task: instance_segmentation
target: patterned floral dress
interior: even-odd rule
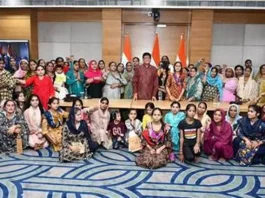
[[[124,77],[127,81],[127,85],[125,86],[124,95],[124,99],[132,99],[133,97],[133,86],[132,82],[134,74],[134,71],[130,71],[132,72],[125,72],[123,75]]]
[[[62,148],[62,138],[63,122],[63,118],[67,118],[68,117],[68,113],[60,110],[56,111],[49,109],[51,110],[46,111],[45,114],[45,115],[42,121],[42,133],[51,144],[52,145],[55,152],[60,151]]]
[[[8,119],[5,114],[6,113],[0,113],[0,153],[13,153],[17,151],[17,147],[16,138],[17,138],[15,134],[10,134],[8,133],[8,129],[12,126],[16,124],[19,124],[21,127],[21,137],[22,141],[23,149],[27,147],[28,145],[28,141],[29,129],[27,124],[22,115],[23,114],[17,113],[15,113],[12,119]]]
[[[13,91],[14,90],[16,85],[16,81],[11,75],[8,71],[4,70],[1,72],[0,73],[0,101],[10,99],[12,99],[12,95]]]
[[[170,91],[170,93],[173,97],[177,99],[180,95],[183,89],[185,90],[186,88],[186,76],[183,74],[182,74],[178,77],[174,74],[170,74],[168,77],[166,85],[166,87],[168,87]],[[169,100],[169,96],[167,93],[166,98],[166,100]]]
[[[87,159],[91,158],[93,154],[90,149],[88,142],[85,136],[85,133],[88,133],[88,131],[84,132],[83,131],[77,134],[71,132],[67,125],[65,125],[63,130],[62,145],[63,148],[62,149],[60,152],[60,154],[59,158],[60,162],[68,161],[69,162],[76,160],[80,160]],[[81,145],[84,149],[83,151],[78,153],[74,153],[68,146],[76,144],[75,143],[77,143]]]
[[[142,135],[142,139],[143,151],[136,159],[136,164],[139,166],[146,168],[152,169],[156,169],[161,167],[166,166],[169,161],[169,157],[172,150],[171,148],[172,144],[171,143],[170,135],[169,133],[165,133],[161,128],[161,130],[157,132],[153,130],[152,126],[150,126],[149,129],[143,131]],[[151,154],[151,150],[146,146],[148,145],[154,149],[158,149],[164,145],[167,147],[163,149],[160,154]]]

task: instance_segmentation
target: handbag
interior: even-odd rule
[[[75,147],[78,147],[79,149],[79,154],[84,154],[85,152],[85,145],[80,142],[72,142],[71,145]]]
[[[128,144],[128,150],[131,152],[135,152],[143,149],[142,148],[141,140],[138,135],[134,132],[135,133],[130,133],[129,135],[128,142],[129,146]]]

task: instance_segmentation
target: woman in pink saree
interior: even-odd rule
[[[223,97],[222,101],[224,102],[228,102],[235,101],[235,95],[238,84],[238,80],[235,77],[234,71],[232,67],[227,67],[225,70],[225,75],[223,81],[224,85],[223,90]]]
[[[205,132],[204,139],[204,152],[209,155],[209,159],[212,160],[219,160],[223,161],[227,160],[232,159],[233,155],[233,151],[232,142],[233,131],[231,126],[225,119],[225,112],[221,109],[216,109],[213,116],[213,120],[210,125],[210,128]]]

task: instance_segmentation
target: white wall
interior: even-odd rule
[[[49,60],[54,59],[59,56],[65,57],[69,57],[70,55],[74,55],[75,59],[84,58],[88,61],[92,59],[100,60],[102,57],[102,26],[100,22],[40,22],[38,25],[38,32],[39,58],[44,58],[42,59]]]
[[[245,24],[214,24],[213,29],[213,33],[212,56],[211,61],[214,65],[219,64],[226,64],[230,66],[234,66],[238,64],[244,65],[244,61],[247,59],[251,59],[255,68],[255,71],[257,71],[260,65],[265,64],[265,25]]]

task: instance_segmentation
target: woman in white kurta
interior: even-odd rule
[[[111,149],[112,147],[112,143],[111,134],[108,133],[107,129],[110,119],[110,114],[108,110],[109,100],[106,98],[104,97],[100,99],[100,103],[98,108],[98,106],[89,109],[90,118],[91,126],[91,137],[93,141],[99,143],[97,144],[101,145],[107,149]]]
[[[49,146],[48,142],[44,136],[43,137],[41,125],[42,119],[42,115],[44,112],[43,108],[40,102],[40,100],[38,96],[33,94],[29,97],[28,104],[26,105],[29,107],[25,110],[24,115],[25,120],[27,123],[30,131],[29,138],[29,146],[33,148],[35,149],[33,150],[38,150],[42,148],[45,148]]]
[[[239,80],[237,90],[237,94],[243,102],[250,102],[256,100],[256,99],[258,96],[258,85],[254,79],[253,80],[252,73],[253,75],[252,68],[250,67],[246,67],[245,71],[244,76],[239,78]]]
[[[115,62],[110,62],[109,66],[110,70],[106,79],[105,85],[103,88],[103,97],[107,97],[109,99],[120,99],[121,95],[121,87],[125,86],[127,83],[127,82],[123,75],[120,74],[117,70],[117,66]]]

